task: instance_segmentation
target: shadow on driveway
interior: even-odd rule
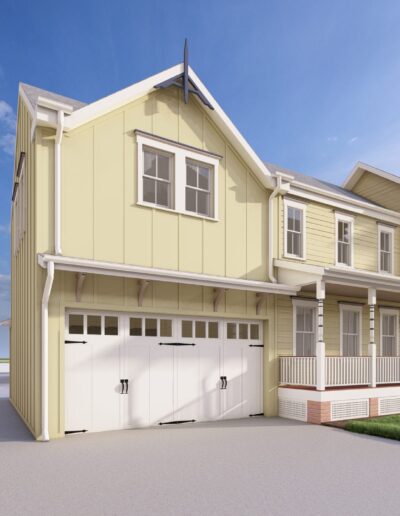
[[[20,417],[12,405],[8,398],[8,392],[9,374],[0,374],[0,442],[33,441],[33,437],[22,421]]]

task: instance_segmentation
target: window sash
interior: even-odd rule
[[[343,310],[342,315],[342,356],[359,356],[360,350],[360,312],[353,310]]]
[[[173,187],[172,156],[164,152],[154,149],[145,147],[143,150],[143,201],[158,206],[173,209]],[[163,177],[159,165],[160,158],[166,158],[168,161],[168,178]],[[146,158],[152,155],[155,159],[155,167],[154,174],[150,174],[149,169],[146,170]],[[150,187],[149,191],[146,191],[146,185]]]
[[[381,231],[379,240],[380,244],[380,270],[385,272],[392,273],[392,233],[385,231]]]
[[[295,342],[296,348],[296,356],[315,356],[316,352],[316,341],[315,318],[315,308],[311,307],[295,306],[296,328]]]
[[[381,327],[382,348],[381,350],[382,356],[397,356],[397,316],[393,314],[383,314],[381,320],[382,329]]]
[[[350,266],[352,261],[351,250],[351,225],[352,223],[348,221],[338,220],[337,223],[337,261],[338,263]]]
[[[290,206],[287,206],[287,212],[286,217],[287,217],[286,240],[286,248],[287,254],[299,257],[303,257],[303,211],[302,209]]]
[[[185,194],[185,210],[200,215],[209,217],[213,216],[212,210],[213,200],[213,168],[206,164],[194,162],[190,160],[186,160],[186,171]],[[201,169],[208,171],[207,184],[207,188],[201,186],[201,181],[202,177],[201,173]],[[195,173],[195,184],[189,184],[188,178],[190,172]]]

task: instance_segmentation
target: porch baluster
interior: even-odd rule
[[[369,340],[368,353],[370,357],[370,387],[376,387],[376,354],[375,331],[375,316],[376,294],[376,289],[370,287],[368,290],[369,318],[370,338]]]

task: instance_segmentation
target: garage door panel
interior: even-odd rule
[[[175,379],[174,384],[175,391],[174,408],[174,417],[176,421],[181,421],[198,420],[199,416],[199,400],[201,395],[200,386],[199,351],[198,346],[190,346],[178,346],[174,348],[174,375]]]
[[[67,394],[65,397],[65,431],[90,430],[92,426],[91,421],[92,393],[91,384],[91,373],[92,369],[91,358],[91,348],[85,344],[66,344],[65,349],[65,389]]]
[[[244,349],[243,359],[244,357],[243,386],[243,416],[245,417],[251,415],[259,414],[263,412],[263,397],[262,390],[263,384],[262,380],[263,376],[263,347],[247,346]]]
[[[125,357],[125,376],[129,382],[129,393],[123,400],[126,406],[125,422],[124,426],[131,427],[137,427],[148,426],[150,423],[150,408],[149,404],[150,394],[150,377],[149,373],[150,359],[150,347],[146,342],[128,338],[126,346]]]
[[[199,413],[198,419],[203,421],[216,420],[221,417],[221,392],[220,388],[221,384],[220,380],[221,372],[220,368],[221,354],[221,345],[219,341],[204,341],[198,344],[199,348],[199,382],[200,386]]]
[[[223,352],[223,374],[226,378],[227,383],[226,388],[222,391],[223,399],[223,417],[226,419],[241,418],[243,414],[243,355],[242,344],[238,341],[232,340],[224,343]]]
[[[165,345],[160,346],[158,342],[150,343],[150,366],[149,370],[150,374],[150,394],[149,398],[150,408],[150,412],[149,425],[159,424],[161,422],[170,422],[174,420],[174,390],[173,381],[174,365],[173,346]]]

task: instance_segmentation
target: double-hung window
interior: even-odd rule
[[[353,218],[345,215],[340,214],[336,214],[336,264],[339,265],[351,267],[353,266]]]
[[[294,309],[294,349],[293,351],[295,356],[315,356],[316,352],[316,303],[312,301],[295,300],[293,301]]]
[[[340,315],[341,337],[341,352],[342,356],[359,356],[361,349],[361,324],[362,306],[354,306],[340,305]]]
[[[391,274],[393,273],[393,246],[394,232],[393,228],[388,227],[384,226],[378,226],[379,250],[379,254],[378,258],[379,264],[379,272],[383,272]]]
[[[186,165],[186,180],[185,203],[186,210],[192,212],[209,217],[213,217],[212,208],[213,204],[212,191],[212,168],[202,163],[187,160]]]
[[[138,177],[137,188],[137,203],[144,206],[167,210],[187,215],[218,220],[218,167],[221,156],[177,142],[136,130],[137,150],[138,157],[137,162]]]
[[[393,309],[381,309],[380,314],[380,334],[381,356],[397,356],[398,340],[398,311]]]
[[[149,203],[173,209],[173,182],[172,165],[173,157],[166,153],[152,148],[144,147],[143,152],[143,200]]]
[[[289,200],[285,200],[285,256],[294,258],[305,259],[305,216],[306,208],[304,204]]]

